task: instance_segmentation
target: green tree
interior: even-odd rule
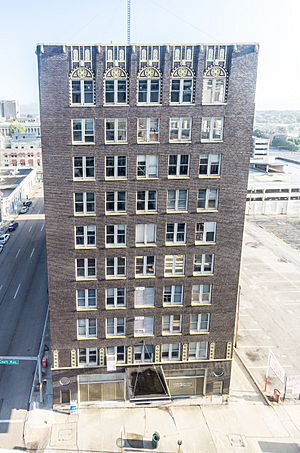
[[[25,130],[24,126],[19,123],[16,122],[12,122],[9,126],[9,136],[11,136],[16,132],[20,133],[25,132]]]

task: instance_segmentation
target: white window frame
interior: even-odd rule
[[[172,343],[170,344],[162,344],[161,347],[161,361],[164,362],[180,361],[181,351],[181,344],[179,343]],[[175,357],[173,357],[173,349],[175,349],[174,346],[178,347],[178,355]],[[163,357],[163,353],[166,352],[167,352],[168,356],[167,357]]]
[[[78,363],[79,367],[90,366],[97,366],[98,364],[98,349],[94,347],[92,348],[79,348],[78,351]],[[80,351],[83,351],[81,350],[85,350],[85,355],[86,359],[85,362],[81,362],[80,359]],[[93,361],[91,361],[91,357],[92,355],[96,357],[97,358]]]
[[[198,360],[204,360],[208,358],[208,343],[207,341],[203,341],[201,342],[190,342],[189,345],[189,350],[188,359],[189,361]],[[192,347],[195,351],[193,353],[193,356],[192,355],[191,357]],[[205,348],[205,354],[202,354],[202,352]],[[203,345],[205,345],[204,349],[203,346]],[[193,357],[194,356],[195,354],[195,357]]]
[[[178,154],[176,155],[169,155],[168,158],[168,178],[171,179],[188,178],[190,173],[190,155],[188,154]],[[187,156],[188,160],[187,164],[181,162],[182,158]],[[187,174],[183,173],[182,175],[181,171],[182,167],[187,167]],[[170,162],[171,158],[175,158],[174,157],[176,158],[176,164],[171,164]],[[175,168],[175,175],[171,174],[170,173],[170,168]]]
[[[95,157],[93,156],[74,156],[73,159],[73,179],[76,180],[94,180],[95,178]],[[82,162],[81,166],[82,172],[82,176],[76,176],[75,172],[76,168],[80,168],[79,166],[75,166],[75,160],[80,158]],[[87,166],[87,159],[93,159],[93,166]],[[87,170],[89,169],[93,169],[93,174],[94,175],[90,176],[87,175]]]
[[[156,224],[136,224],[136,231],[135,242],[136,246],[155,246],[156,244],[156,231],[157,227]],[[137,239],[139,235],[138,229],[142,229],[141,233],[143,236],[143,242],[138,242]],[[151,239],[149,242],[148,238],[150,235],[150,238],[153,232],[153,242]],[[149,233],[150,227],[152,231],[150,231]]]
[[[93,318],[87,318],[83,319],[77,319],[77,337],[78,339],[83,338],[97,338],[97,319]],[[80,323],[84,324],[83,329],[84,327],[84,333],[80,334],[79,330],[81,326],[80,327]],[[95,320],[95,324],[93,327],[91,321],[94,322]]]
[[[110,318],[106,318],[106,336],[107,338],[112,337],[125,337],[126,335],[126,318],[124,317],[108,317]],[[113,333],[108,333],[108,321],[112,319],[113,321]],[[122,333],[118,333],[118,327],[120,327],[118,324],[119,321],[117,320],[123,320],[122,325],[123,323],[123,329]]]
[[[138,155],[137,158],[137,179],[147,179],[158,178],[158,155]],[[155,158],[156,162],[154,166],[151,162]],[[141,163],[145,162],[144,168],[141,167]],[[145,174],[140,174],[143,173]]]
[[[214,271],[214,254],[201,254],[197,255],[194,255],[194,259],[193,272],[194,275],[199,275],[199,274],[203,275],[207,274],[211,275]],[[201,266],[201,270],[195,270],[196,265],[197,266]],[[209,261],[207,257],[211,257],[211,261],[209,258]],[[207,268],[209,263],[209,269],[204,269]]]
[[[97,276],[97,260],[94,258],[76,258],[75,261],[75,272],[76,280],[80,280],[85,279],[83,280],[90,279],[95,279]],[[78,266],[78,261],[83,259],[84,263],[84,267],[82,268],[84,271],[84,275],[82,276],[78,275],[78,272],[80,268]],[[93,274],[89,275],[89,269],[94,269],[95,271]],[[94,261],[94,266],[90,265],[90,261]]]
[[[107,118],[104,120],[105,130],[105,144],[106,144],[119,143],[117,144],[127,143],[127,119],[125,118]],[[113,131],[114,138],[112,140],[107,138],[107,134],[109,131]],[[113,129],[109,130],[107,128],[109,122],[113,123]],[[121,132],[125,132],[125,137],[123,138],[119,138],[119,133]],[[121,121],[125,123],[125,128],[120,129],[119,125],[120,125]]]
[[[95,84],[93,79],[72,79],[72,77],[70,81],[71,97],[71,106],[94,106],[95,104],[94,100],[95,98]],[[86,92],[85,87],[85,82],[90,82],[92,85],[92,97],[93,101],[91,102],[85,102],[85,96]],[[80,97],[80,102],[73,102],[73,82],[79,82],[80,90],[79,89]]]
[[[153,336],[154,332],[154,316],[135,316],[134,321],[134,337],[136,337]],[[144,325],[148,323],[151,325],[148,328],[151,327],[148,331],[147,329],[147,325]],[[141,324],[142,322],[143,327],[138,326],[138,324]]]
[[[171,78],[170,91],[170,104],[172,105],[176,105],[181,104],[188,105],[193,104],[193,96],[194,82],[193,78],[177,78],[173,77],[175,78]],[[172,101],[172,93],[174,90],[172,89],[173,81],[179,81],[179,100],[178,102],[174,101]],[[188,101],[183,100],[184,92],[187,90],[184,90],[184,84],[187,82],[191,82],[190,96],[190,100]]]
[[[174,334],[181,334],[182,332],[182,315],[178,314],[174,315],[175,314],[171,315],[163,315],[162,318],[162,333],[163,335]]]
[[[79,226],[75,226],[74,233],[75,231],[75,248],[95,248],[96,246],[96,227],[95,225],[81,226],[77,225]],[[83,244],[77,244],[77,239],[79,238],[82,237],[83,239]],[[90,236],[89,238],[89,232],[92,232],[93,242],[94,243],[89,243],[91,238]],[[83,235],[79,234],[78,231],[79,228],[83,228]]]
[[[142,191],[137,191],[136,194],[136,212],[139,213],[139,212],[143,213],[148,212],[153,213],[157,212],[157,191],[153,190],[146,190]],[[154,202],[151,200],[149,200],[149,193],[151,192],[155,193],[155,209],[149,209],[149,202]],[[143,210],[138,210],[138,202],[144,202],[145,204],[145,209]],[[138,194],[144,192],[145,194],[145,201],[143,200],[138,200]]]
[[[201,132],[201,142],[219,142],[223,141],[224,119],[224,117],[203,117],[202,119]],[[220,136],[215,137],[215,132],[219,129],[216,124],[219,122],[221,123],[220,132]],[[208,138],[203,138],[203,134],[206,129],[208,133]]]
[[[185,270],[185,255],[165,255],[164,266],[164,273],[165,277],[178,276],[184,276]],[[167,272],[167,267],[169,267],[171,271],[172,272]],[[168,266],[167,264],[168,260],[169,262]]]
[[[120,287],[121,288],[115,287],[117,288],[106,288],[105,293],[105,297],[106,309],[126,308],[126,288]],[[113,298],[113,304],[108,304],[108,297]],[[119,297],[121,297],[123,301],[122,303],[119,303]],[[123,294],[118,294],[121,290]],[[112,296],[108,294],[112,292]]]
[[[191,314],[190,315],[190,333],[192,334],[203,333],[207,333],[209,332],[210,324],[210,313],[193,313]]]
[[[145,277],[155,277],[156,257],[152,255],[147,255],[145,256],[136,256],[135,259],[135,276],[136,278]],[[142,264],[143,268],[143,272],[141,273],[137,273],[137,265],[138,267],[137,261],[142,259],[143,263]],[[151,259],[151,262],[153,258],[153,271],[151,272],[147,271],[148,267],[151,266],[152,266],[152,264],[150,264],[147,262]]]
[[[183,285],[165,285],[163,289],[163,306],[179,306],[183,305],[183,294],[184,292]],[[181,296],[179,304],[177,301],[175,303],[176,289],[176,288],[180,288],[181,289],[181,293],[180,296]],[[165,301],[165,299],[166,295],[169,299],[170,296],[170,301]],[[170,291],[169,293],[169,289],[170,287]],[[168,292],[167,290],[168,287]]]
[[[105,241],[106,247],[122,247],[126,246],[127,234],[127,226],[124,224],[111,224],[105,226]],[[113,227],[113,243],[109,243],[108,240],[108,227]],[[122,242],[118,242],[119,235],[120,236],[124,237],[124,241]]]
[[[105,208],[106,214],[113,214],[126,213],[127,207],[127,192],[125,191],[108,191],[106,192],[105,193]],[[114,193],[114,199],[113,201],[107,200],[107,196],[111,193]],[[109,210],[107,209],[108,203],[114,203],[114,210]],[[119,210],[118,209],[118,203],[124,203],[125,205],[125,209]],[[125,200],[118,200],[119,194],[121,193],[125,193]]]
[[[71,121],[72,133],[72,144],[76,145],[77,144],[95,144],[95,126],[94,119],[90,118],[88,119],[72,119]],[[74,126],[75,122],[80,122],[81,124],[81,130],[80,128],[81,134],[81,139],[79,140],[75,140],[74,137],[74,132],[77,130],[74,130]],[[88,129],[87,126],[87,121],[91,121],[93,126],[92,129]],[[90,136],[91,140],[88,139]]]
[[[211,305],[212,301],[212,284],[200,284],[198,285],[194,285],[192,286],[191,305]],[[207,285],[209,287],[209,291],[203,291],[207,289]],[[206,294],[207,296],[208,294],[208,300],[207,298]],[[197,295],[197,301],[196,299],[195,301],[196,297]]]
[[[143,308],[154,307],[155,303],[155,288],[153,287],[137,287],[135,288],[134,297],[134,306],[138,308],[139,307]],[[143,303],[139,303],[136,299],[141,299]],[[150,304],[149,299],[152,299]]]
[[[159,143],[160,131],[160,119],[158,118],[138,118],[137,121],[137,142],[138,144],[143,143],[141,144],[152,143]],[[153,128],[152,123],[154,120],[156,123],[155,127],[157,127],[157,131],[158,132],[150,130]],[[140,137],[140,133],[142,133],[142,136],[144,131],[146,132],[146,140],[141,139],[144,137]],[[151,139],[151,135],[152,133],[157,134],[157,139],[153,140]],[[141,124],[144,120],[145,123],[142,127]]]
[[[105,156],[105,179],[107,180],[122,179],[127,179],[127,156],[119,155],[115,156]],[[114,174],[113,176],[108,176],[106,171],[110,168],[114,169],[113,170]],[[108,159],[113,159],[114,163],[113,166],[108,165],[107,160]],[[119,164],[119,160],[125,158],[125,166]],[[121,174],[120,176],[119,174],[119,170],[125,168],[125,175]]]
[[[167,223],[166,226],[166,234],[165,241],[167,245],[171,245],[186,244],[186,229],[187,231],[186,225],[187,227],[186,223],[182,222],[179,223]],[[184,231],[182,232],[177,230],[179,225],[184,225]],[[171,225],[175,226],[174,227],[174,231],[172,232],[168,231],[168,227]],[[171,235],[169,234],[173,234],[173,240],[168,240],[168,235]],[[184,236],[183,240],[179,240],[178,237],[178,236],[183,234]]]
[[[76,216],[84,215],[88,215],[92,214],[92,215],[96,214],[96,193],[94,192],[75,192],[74,195],[74,215]],[[81,194],[83,195],[82,199],[83,198],[82,202],[80,201],[81,202],[76,201],[76,194]],[[83,205],[83,211],[79,211],[79,212],[76,211],[76,207],[79,203]],[[88,195],[93,194],[94,201],[87,201]],[[87,210],[88,204],[90,204],[93,203],[94,209],[92,210]]]
[[[169,142],[190,142],[191,140],[192,128],[192,118],[184,117],[179,117],[177,118],[170,118],[169,129]],[[178,131],[177,136],[178,134],[177,138],[172,138],[171,135],[172,135],[172,131],[176,131],[177,130]],[[189,130],[189,134],[187,138],[183,136],[183,131],[185,130]],[[189,122],[189,127],[184,127],[183,128],[185,120]],[[176,128],[174,125],[175,121],[176,123],[177,121],[178,125]]]
[[[212,177],[220,176],[221,164],[221,154],[204,154],[199,156],[199,175],[200,179],[201,177],[214,176]],[[201,166],[203,166],[206,164],[201,164],[201,159],[205,159],[203,158],[207,158],[207,169],[206,173],[201,173],[200,170]],[[218,166],[218,173],[212,172],[212,166],[217,164]],[[217,160],[213,160],[217,158]]]
[[[203,86],[202,105],[221,105],[227,103],[225,102],[226,86],[227,82],[226,77],[203,77]],[[222,81],[222,86],[223,90],[220,90],[220,93],[218,97],[218,100],[214,100],[216,95],[218,94],[218,86]],[[211,87],[208,86],[211,85]]]
[[[97,290],[93,288],[91,289],[85,289],[79,288],[77,289],[76,290],[76,305],[78,310],[92,309],[96,309],[97,307]],[[84,298],[83,298],[79,296],[79,292],[84,292]],[[79,300],[84,300],[84,305],[79,305]],[[94,296],[90,296],[90,291],[94,291]],[[90,304],[91,299],[92,300],[96,302],[94,304]]]
[[[182,212],[186,212],[188,209],[188,196],[189,194],[187,189],[171,189],[167,191],[167,212],[175,212],[173,211]],[[182,208],[179,206],[180,202],[180,196],[184,191],[186,195],[185,199],[186,201],[185,205],[185,208]],[[173,209],[173,207],[169,207],[170,199],[170,194],[171,192],[175,192],[175,204]]]
[[[133,351],[134,359],[134,363],[153,363],[154,361],[155,353],[155,349],[154,345],[147,345],[144,344],[140,345],[134,345],[134,353]],[[151,355],[151,359],[146,359],[145,356],[150,351],[147,349],[151,347],[152,348]],[[141,355],[141,359],[139,360],[136,359],[136,354],[140,354]]]
[[[112,257],[108,256],[110,257],[106,257],[105,262],[105,271],[106,279],[111,279],[122,278],[126,277],[127,271],[127,266],[126,257]],[[107,261],[108,259],[112,259],[114,260],[114,264],[113,268],[114,272],[112,275],[107,273],[108,269],[108,265]],[[123,268],[123,263],[122,265],[118,263],[118,260],[120,259],[124,260],[124,262],[125,272],[121,274],[118,273],[118,267],[122,266]]]
[[[216,242],[216,222],[197,222],[195,225],[195,244],[215,244]],[[199,226],[202,226],[203,231],[202,232],[203,236],[202,240],[197,239],[197,234],[201,233]],[[210,234],[213,233],[213,240],[208,240],[207,238],[208,234]]]
[[[200,189],[198,190],[197,199],[197,211],[203,211],[207,210],[212,211],[216,211],[218,210],[219,196],[219,189]],[[205,190],[205,207],[199,207],[200,195],[200,190]],[[214,207],[209,206],[209,205],[212,200],[215,200]],[[216,191],[216,197],[212,197],[213,191]]]
[[[104,105],[128,105],[128,78],[123,77],[125,78],[113,79],[109,78],[105,78],[104,83]],[[125,102],[118,102],[118,93],[119,91],[118,86],[118,82],[121,82],[125,82],[125,89],[126,97]],[[107,88],[106,86],[106,82],[113,82],[114,89],[113,92],[114,101],[112,102],[107,102],[106,97]]]
[[[114,357],[115,359],[114,361],[117,363],[126,363],[126,347],[124,346],[119,346],[121,345],[117,346],[108,346],[106,349],[106,358],[109,357]],[[123,352],[118,352],[118,348],[119,349],[123,350]],[[124,358],[120,359],[120,357],[121,356]]]
[[[137,79],[137,104],[142,105],[148,104],[153,105],[159,105],[161,102],[161,82],[160,78],[142,78],[142,77]],[[146,82],[147,86],[146,93],[146,102],[142,101],[139,100],[140,86],[140,82]],[[158,82],[158,99],[157,101],[151,101],[151,96],[152,92],[151,88],[152,82]],[[157,90],[154,91],[156,94]]]

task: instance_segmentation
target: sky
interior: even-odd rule
[[[257,109],[300,109],[300,91],[299,87],[300,67],[300,0],[136,0],[132,0],[132,10],[131,43],[215,43],[258,42],[260,46],[256,101]],[[38,102],[37,65],[35,51],[37,43],[117,43],[127,43],[126,19],[127,0],[15,0],[12,4],[4,0],[0,0],[0,99],[19,99],[23,110],[34,110]]]

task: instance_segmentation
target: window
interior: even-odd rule
[[[156,155],[141,155],[137,156],[137,177],[140,178],[154,178],[158,177],[158,156]]]
[[[126,143],[127,141],[127,120],[125,119],[120,119],[114,118],[116,119],[106,119],[105,122],[105,143]]]
[[[106,178],[109,179],[115,179],[120,178],[122,179],[127,178],[127,156],[106,156]]]
[[[106,225],[106,245],[109,246],[126,246],[126,225]]]
[[[201,140],[202,142],[205,141],[209,142],[212,141],[222,141],[223,139],[223,119],[222,117],[220,118],[213,117],[209,118],[202,118]]]
[[[72,105],[93,105],[94,103],[94,81],[92,80],[86,80],[82,79],[80,80],[71,80],[71,89]]]
[[[106,192],[106,212],[111,213],[109,212],[125,213],[126,211],[126,192],[121,191],[123,192]]]
[[[218,208],[218,189],[200,189],[198,192],[198,199],[197,206],[198,210],[217,210]]]
[[[220,104],[225,102],[226,88],[226,72],[222,67],[218,66],[211,67],[205,72],[203,80],[203,98],[202,100],[203,104]]]
[[[94,134],[94,120],[92,119],[76,119],[72,120],[72,138],[73,144],[92,143],[94,143],[95,139]]]
[[[78,352],[78,357],[79,365],[82,366],[94,366],[98,364],[98,353],[97,348],[80,348]]]
[[[221,155],[217,154],[209,154],[207,155],[200,155],[199,172],[199,176],[219,176],[220,174],[220,169]]]
[[[183,285],[174,285],[170,286],[165,286],[163,292],[163,304],[166,305],[182,305],[183,301]]]
[[[90,337],[96,337],[97,335],[97,323],[96,319],[78,319],[77,322],[77,337],[89,338]]]
[[[122,317],[117,317],[113,318],[107,318],[106,321],[106,335],[107,337],[112,336],[125,336],[126,332],[126,319]]]
[[[96,308],[97,304],[96,295],[96,289],[77,289],[76,292],[77,308],[80,309],[86,309],[90,308],[91,309]]]
[[[186,242],[186,224],[184,223],[167,223],[166,228],[166,243],[169,244],[185,244]]]
[[[208,353],[208,342],[191,342],[189,345],[189,360],[198,360],[207,359]]]
[[[156,241],[156,225],[154,224],[137,224],[136,227],[136,245],[155,245]]]
[[[194,258],[194,274],[211,274],[213,273],[214,255],[210,254],[204,254],[200,255],[195,255]]]
[[[210,314],[208,313],[204,313],[200,314],[191,314],[190,317],[190,333],[195,333],[208,332],[209,330],[209,326]]]
[[[135,258],[135,271],[136,277],[143,276],[155,276],[155,257],[153,256],[139,256]]]
[[[211,304],[212,284],[201,284],[199,285],[193,285],[192,288],[192,305],[209,304]]]
[[[138,191],[137,194],[137,212],[153,212],[157,211],[157,192],[155,191]]]
[[[193,79],[174,79],[172,80],[171,81],[171,103],[177,103],[181,104],[186,103],[192,103],[193,91]]]
[[[125,288],[107,288],[106,291],[106,307],[109,308],[116,308],[125,307],[126,305],[126,293]]]
[[[187,210],[188,198],[188,191],[186,190],[168,190],[167,199],[167,211],[185,211]]]
[[[150,307],[154,306],[155,287],[136,287],[135,290],[135,307]]]
[[[168,176],[171,177],[187,177],[189,174],[189,155],[169,155]]]
[[[191,139],[191,130],[192,122],[191,118],[171,118],[170,121],[170,142],[175,141],[190,141]]]
[[[196,223],[195,230],[195,243],[214,243],[216,239],[216,222],[205,222],[203,223]]]
[[[175,361],[180,360],[180,345],[179,343],[175,343],[173,344],[162,344],[161,349],[161,360],[164,361]]]
[[[95,158],[93,157],[87,157],[83,156],[85,157],[74,157],[73,162],[73,175],[74,179],[86,179],[90,178],[94,179],[95,177]]]
[[[76,192],[74,195],[75,214],[95,214],[95,193],[93,192]]]
[[[143,345],[134,346],[134,362],[136,363],[153,362],[154,360],[154,346],[152,345],[147,345],[143,344]]]
[[[123,69],[119,67],[113,67],[108,70],[105,75],[105,104],[127,104],[127,75]]]
[[[181,333],[182,316],[180,315],[166,315],[162,317],[162,333],[165,334],[172,334]]]
[[[126,356],[125,353],[125,346],[112,346],[106,348],[106,356],[112,357],[112,355],[115,359],[114,361],[118,363],[125,363]]]
[[[124,257],[107,257],[106,260],[106,277],[109,278],[114,278],[125,277],[126,275],[126,258]]]
[[[153,80],[149,79],[147,80],[139,80],[138,83],[138,102],[141,103],[156,103],[156,104],[160,102],[160,81],[158,80]]]
[[[138,118],[137,123],[137,142],[140,143],[155,143],[159,142],[159,119],[157,118]]]
[[[166,255],[165,257],[164,272],[165,276],[174,276],[178,275],[182,276],[184,275],[184,271],[185,259],[184,255]]]
[[[81,259],[77,259],[75,260],[76,264],[76,279],[95,278],[96,276],[96,259],[92,258],[92,259],[88,258],[85,258]]]
[[[136,316],[134,319],[134,336],[140,336],[153,335],[154,317],[152,316]]]
[[[95,247],[96,245],[96,226],[94,225],[92,226],[79,226],[75,227],[75,245],[77,248],[84,247]]]

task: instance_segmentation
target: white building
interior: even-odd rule
[[[19,102],[15,100],[0,100],[0,117],[1,117],[7,120],[12,120],[16,119],[19,115],[20,113]]]
[[[13,121],[0,121],[0,134],[1,134],[5,137],[9,136],[10,128],[11,124],[17,124],[21,126],[22,126],[24,132],[30,134],[34,134],[38,136],[40,136],[41,132],[40,127],[40,121],[38,117],[31,118],[25,117],[20,117]]]
[[[269,150],[270,140],[268,139],[263,138],[253,137],[253,150],[252,157],[255,158],[263,156],[268,156],[269,154]]]
[[[0,167],[21,167],[36,168],[42,170],[42,160],[41,141],[40,137],[33,133],[14,133],[11,138],[7,136],[4,144],[0,145]]]

